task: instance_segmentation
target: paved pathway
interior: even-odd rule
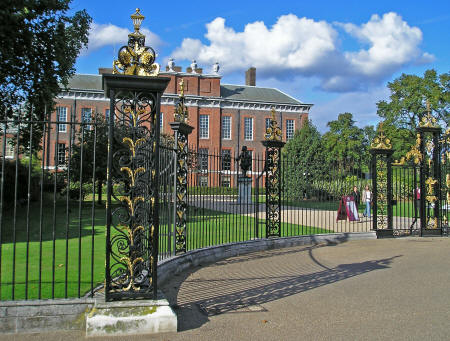
[[[259,252],[227,259],[214,264],[201,266],[176,278],[162,287],[179,316],[179,332],[148,336],[111,338],[94,338],[90,340],[240,340],[448,340],[450,336],[450,256],[450,238],[405,238],[401,239],[352,241],[336,245],[305,246]],[[35,335],[33,340],[70,340],[83,338],[82,332]],[[25,340],[30,336],[22,335],[15,338],[11,336],[0,336],[0,340]]]

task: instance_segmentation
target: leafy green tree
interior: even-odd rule
[[[412,134],[410,129],[404,128],[400,128],[393,124],[390,120],[385,120],[387,121],[383,121],[383,130],[385,135],[390,138],[392,146],[394,152],[393,157],[394,160],[399,160],[404,157],[411,147],[415,142],[415,132],[413,131],[414,135]],[[376,133],[379,134],[379,126]]]
[[[423,77],[403,74],[398,78],[393,81],[388,83],[388,87],[391,93],[389,101],[381,101],[377,103],[378,110],[377,112],[380,117],[388,121],[394,126],[399,129],[407,129],[412,139],[415,137],[415,130],[418,125],[421,118],[427,110],[427,102],[429,102],[431,110],[434,116],[448,125],[450,118],[449,110],[450,96],[450,74],[446,73],[438,75],[436,71],[432,69],[426,71]]]
[[[376,132],[374,126],[370,125],[362,128],[363,139],[362,140],[362,149],[361,162],[363,166],[367,166],[367,170],[365,167],[364,171],[367,172],[369,171],[368,166],[370,163],[371,156],[369,150],[370,150],[370,146],[372,142],[376,135]]]
[[[321,134],[309,119],[300,129],[295,131],[294,137],[287,143],[283,149],[284,156],[286,161],[285,168],[286,189],[290,195],[298,198],[302,198],[310,192],[310,188],[313,181],[322,177],[324,169],[323,156],[321,142]]]
[[[54,99],[59,92],[61,84],[65,86],[70,78],[75,72],[74,65],[81,48],[87,46],[88,40],[88,34],[91,18],[85,10],[76,12],[72,15],[68,15],[70,0],[3,0],[0,9],[0,94],[0,116],[4,119],[19,115],[21,119],[29,119],[40,120],[44,118],[45,107],[49,113],[54,105]],[[35,125],[33,133],[35,141],[34,145],[38,147],[42,134],[42,125]],[[26,129],[21,145],[25,146],[28,138]]]
[[[322,136],[322,144],[324,149],[326,162],[329,168],[348,171],[360,165],[363,160],[367,149],[364,143],[364,131],[356,126],[351,113],[340,113],[337,120],[328,122],[329,131]]]

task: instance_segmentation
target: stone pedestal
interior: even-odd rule
[[[252,203],[251,192],[252,179],[250,177],[240,176],[238,178],[238,199],[237,203],[240,204],[250,204]]]
[[[86,336],[113,336],[130,335],[147,334],[169,332],[177,332],[177,317],[162,294],[159,294],[158,300],[136,300],[124,301],[102,302],[96,302],[91,311],[86,314]]]

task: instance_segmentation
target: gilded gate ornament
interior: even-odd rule
[[[180,86],[180,91],[179,100],[175,108],[174,117],[175,122],[186,123],[188,122],[188,110],[185,104],[184,89],[184,80],[182,79],[179,84]]]
[[[421,152],[420,151],[420,145],[421,141],[420,134],[416,134],[416,142],[406,154],[406,157],[401,157],[400,161],[396,161],[392,164],[397,166],[406,164],[406,162],[412,159],[414,163],[414,164],[419,165],[422,160],[423,157]]]
[[[438,198],[434,195],[434,191],[433,189],[437,182],[437,180],[436,180],[431,177],[429,177],[425,182],[425,183],[427,186],[427,191],[426,200],[430,203],[434,203],[437,199]]]
[[[276,113],[275,108],[271,108],[272,117],[270,121],[270,124],[266,131],[265,140],[272,141],[281,141],[282,137],[282,133],[281,130],[278,125],[275,115]]]
[[[383,122],[381,122],[379,126],[379,134],[378,136],[374,138],[373,142],[371,144],[371,148],[374,149],[383,149],[388,150],[392,149],[391,140],[386,136],[385,136],[383,128]]]
[[[134,27],[134,32],[128,35],[128,45],[120,47],[118,54],[118,59],[113,62],[113,74],[119,74],[143,76],[158,76],[160,69],[160,65],[154,62],[156,58],[156,54],[152,47],[145,46],[145,36],[140,31],[141,22],[146,18],[140,13],[140,8],[137,8],[135,13],[131,17]]]
[[[439,126],[437,123],[437,119],[432,115],[429,101],[427,99],[427,114],[421,118],[419,125],[419,127],[432,128],[439,128]]]

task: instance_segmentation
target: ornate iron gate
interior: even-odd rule
[[[448,235],[449,194],[450,180],[449,168],[450,154],[450,134],[449,129],[441,136],[442,129],[437,124],[429,109],[427,114],[423,116],[417,129],[416,143],[406,155],[391,165],[390,156],[393,152],[390,145],[390,141],[382,134],[374,140],[371,152],[373,156],[372,163],[374,194],[374,227],[378,236],[411,235],[417,234],[421,236],[436,235],[434,236]]]

